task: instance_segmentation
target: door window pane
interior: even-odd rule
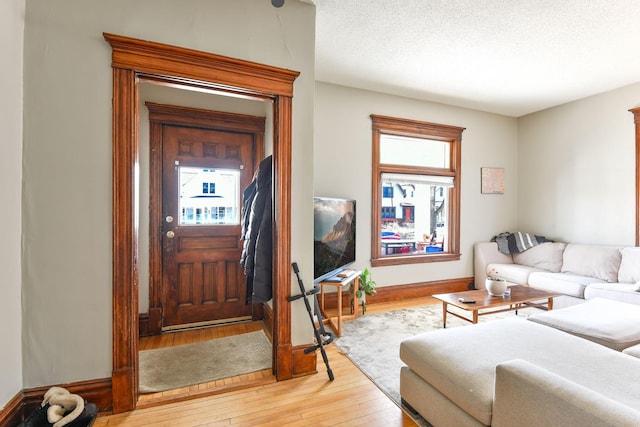
[[[226,169],[216,169],[179,166],[179,225],[203,225],[226,224],[239,224],[240,202],[240,170]]]

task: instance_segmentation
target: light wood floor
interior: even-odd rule
[[[329,382],[322,356],[318,354],[318,374],[277,382],[268,370],[246,376],[217,381],[212,383],[159,393],[142,395],[136,410],[123,414],[98,416],[94,427],[114,426],[248,426],[416,426],[414,422],[390,399],[375,386],[346,356],[342,355],[333,344],[325,347],[335,380]],[[141,339],[140,350],[182,344],[257,330],[262,327],[260,322],[246,323],[178,332]],[[367,305],[367,314],[408,307],[438,303],[434,298],[421,298],[408,301]]]

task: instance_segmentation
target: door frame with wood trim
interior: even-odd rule
[[[291,311],[287,299],[291,289],[291,191],[292,115],[293,82],[299,76],[298,72],[194,50],[106,33],[102,33],[112,49],[113,103],[112,143],[113,163],[112,168],[113,240],[112,259],[113,313],[112,327],[113,341],[112,395],[114,414],[135,409],[138,396],[138,221],[136,208],[139,184],[137,174],[139,151],[138,131],[139,115],[138,107],[139,91],[138,83],[142,81],[206,92],[240,96],[272,102],[274,122],[273,154],[274,184],[274,227],[273,304],[274,332],[273,337],[274,373],[279,381],[293,377],[293,350],[291,342]]]

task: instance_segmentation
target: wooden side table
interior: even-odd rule
[[[357,299],[356,293],[359,285],[359,277],[362,271],[352,271],[351,274],[340,281],[327,281],[319,282],[320,290],[320,310],[324,319],[324,323],[328,323],[339,337],[341,336],[342,324],[342,320],[358,318]],[[325,286],[335,287],[337,292],[337,316],[328,316],[325,311]],[[351,314],[347,315],[343,315],[342,308],[342,293],[344,289],[348,289],[351,288],[351,299],[353,303],[351,309]]]

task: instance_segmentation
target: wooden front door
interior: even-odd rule
[[[246,303],[246,280],[239,263],[242,247],[240,222],[243,190],[253,180],[255,156],[262,151],[257,148],[262,142],[262,135],[247,131],[196,127],[163,122],[160,129],[162,146],[161,169],[161,200],[162,214],[159,221],[161,231],[158,243],[161,247],[161,282],[159,300],[161,304],[163,330],[204,324],[251,319],[252,305]]]

